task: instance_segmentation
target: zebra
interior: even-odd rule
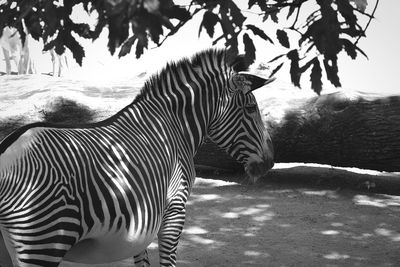
[[[158,236],[160,266],[175,266],[177,245],[185,220],[185,206],[195,179],[194,156],[206,136],[244,165],[250,181],[254,183],[273,166],[273,149],[270,135],[264,128],[257,102],[252,91],[274,80],[255,76],[247,72],[244,57],[230,52],[225,49],[209,49],[175,62],[169,63],[158,73],[149,78],[133,102],[106,120],[91,124],[75,126],[53,124],[41,122],[23,126],[5,138],[0,145],[0,227],[2,237],[0,247],[6,247],[11,259],[3,259],[14,266],[58,266],[62,260],[89,264],[113,262],[134,256],[135,265],[149,266],[146,247]]]

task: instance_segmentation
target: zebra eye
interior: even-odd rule
[[[246,111],[249,113],[255,113],[257,110],[257,104],[249,104],[245,106]]]

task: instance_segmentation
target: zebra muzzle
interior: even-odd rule
[[[258,179],[267,173],[267,171],[271,169],[274,165],[274,164],[273,160],[272,160],[266,159],[268,160],[257,160],[251,161],[246,165],[245,170],[248,176],[251,183],[255,183]]]

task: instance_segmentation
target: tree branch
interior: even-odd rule
[[[182,27],[189,21],[191,20],[189,19],[185,21],[180,21],[163,39],[158,45],[157,43],[157,47],[160,47],[167,39],[169,37],[173,35]],[[191,17],[193,17],[199,12],[203,9],[201,8],[197,8],[193,13]],[[188,9],[190,9],[192,3],[191,3]]]
[[[354,10],[363,15],[368,17],[372,19],[376,18],[370,14],[367,13],[360,10],[356,8],[354,8]]]
[[[363,32],[365,36],[365,33],[371,22],[374,17],[374,15],[376,11],[377,7],[379,3],[379,0],[376,0],[376,2],[373,10],[370,17],[369,16],[369,20],[365,27],[363,31]],[[356,46],[361,38],[362,36],[363,35],[359,35],[356,41],[354,42],[354,46]]]
[[[289,28],[294,30],[295,28],[295,26],[298,20],[301,8],[301,4],[299,4],[296,15],[295,19],[291,27]]]

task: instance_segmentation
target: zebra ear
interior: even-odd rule
[[[266,78],[245,72],[239,72],[235,77],[237,81],[241,81],[240,84],[241,90],[246,94],[251,92],[264,86],[265,85],[270,83],[274,81],[275,79],[274,77]]]

